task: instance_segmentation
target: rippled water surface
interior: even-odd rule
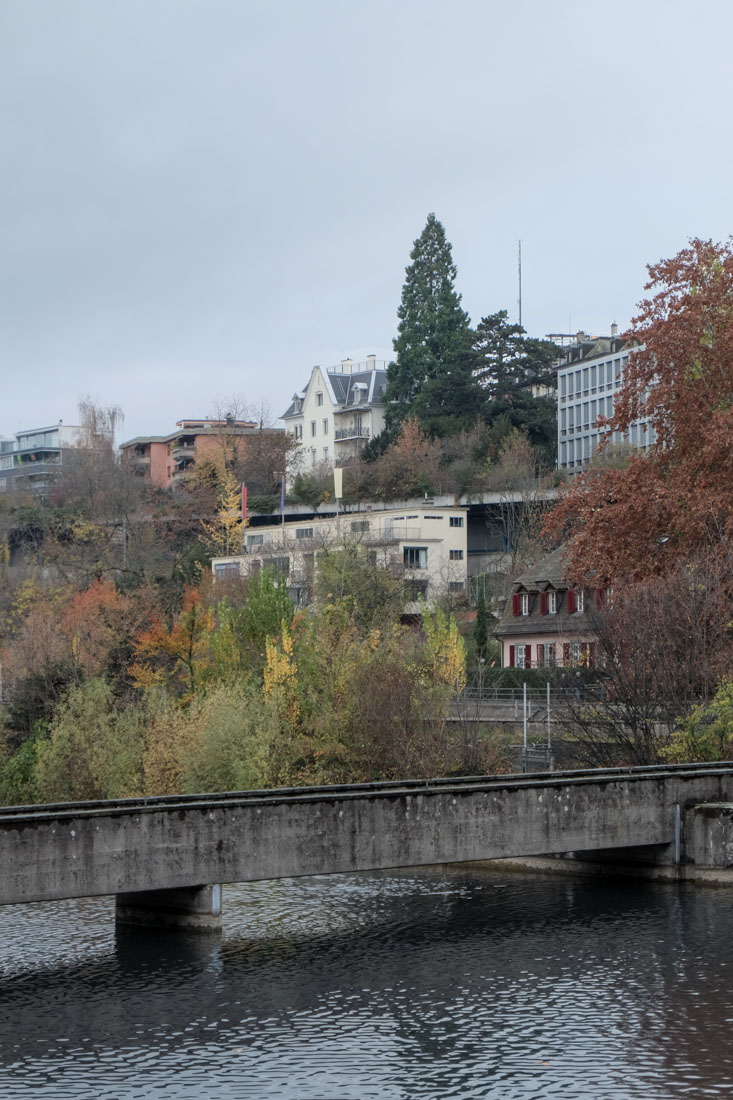
[[[339,1100],[343,1098],[496,1097],[672,1098],[733,1096],[733,995],[733,891],[503,874],[474,866],[288,880],[225,888],[223,936],[115,935],[112,898],[0,908],[0,1098],[100,1098],[241,1097]]]

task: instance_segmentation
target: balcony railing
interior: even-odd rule
[[[335,433],[335,437],[336,441],[355,438],[359,439],[361,438],[368,439],[370,436],[370,429],[367,427],[355,426],[353,427],[337,429]]]
[[[189,461],[195,457],[195,446],[192,444],[172,444],[170,453],[173,459],[177,461]]]

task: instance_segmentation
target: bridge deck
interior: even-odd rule
[[[713,764],[545,773],[517,776],[477,777],[254,791],[5,808],[0,811],[0,905],[36,900],[185,887],[191,885],[529,855],[670,844],[674,838],[675,808],[707,801],[732,801],[733,763]]]

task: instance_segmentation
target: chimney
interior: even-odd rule
[[[611,326],[611,337],[613,338],[617,336],[618,334],[618,327],[617,323],[613,322]]]

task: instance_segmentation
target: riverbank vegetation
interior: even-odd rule
[[[452,700],[465,681],[465,646],[453,617],[438,609],[423,612],[420,624],[400,622],[401,593],[393,578],[346,551],[332,553],[312,607],[295,611],[283,578],[268,568],[250,579],[214,583],[207,573],[182,587],[180,601],[172,600],[169,584],[122,588],[105,578],[95,580],[82,590],[30,580],[18,586],[6,611],[3,671],[8,688],[0,745],[0,801],[11,804],[442,775],[502,765],[492,746],[471,744],[471,760],[466,760],[466,743],[447,721]]]

